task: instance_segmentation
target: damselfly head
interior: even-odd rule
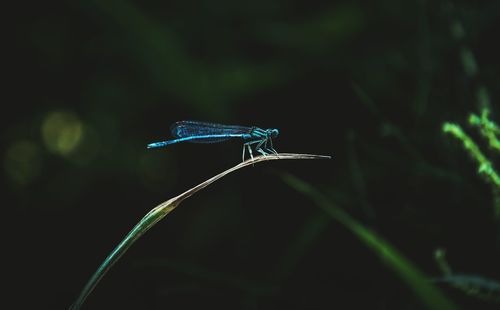
[[[267,129],[266,132],[267,130],[267,135],[271,137],[272,138],[274,138],[278,136],[279,134],[279,130],[277,129]]]

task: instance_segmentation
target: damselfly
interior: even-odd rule
[[[262,129],[257,127],[253,127],[230,125],[226,125],[202,122],[194,121],[180,121],[175,123],[171,127],[171,133],[175,139],[148,144],[148,148],[156,148],[185,141],[195,143],[215,143],[225,141],[234,138],[240,138],[246,141],[243,145],[242,156],[243,162],[245,159],[245,149],[247,148],[253,160],[252,145],[255,146],[255,150],[265,156],[271,153],[277,154],[273,147],[272,138],[278,137],[279,129]]]

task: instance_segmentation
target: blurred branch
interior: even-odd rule
[[[440,268],[444,276],[432,279],[433,282],[438,283],[445,283],[462,291],[469,295],[470,295],[485,301],[496,302],[500,302],[500,282],[477,275],[463,274],[458,274],[452,273],[451,269],[446,259],[446,250],[439,248],[434,251],[434,257]]]

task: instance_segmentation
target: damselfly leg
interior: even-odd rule
[[[278,153],[271,147],[270,149],[267,145],[269,139],[270,141],[270,138],[264,138],[260,140],[249,141],[251,142],[244,143],[242,153],[242,160],[245,161],[245,148],[249,148],[248,149],[251,159],[253,159],[253,156],[252,149],[251,145],[256,144],[255,149],[258,152],[264,156],[266,156],[272,153],[276,155]],[[272,141],[271,144],[272,146]]]
[[[270,136],[268,140],[269,140],[270,147],[268,148],[267,149],[276,155],[278,155],[277,151],[274,149],[272,139]],[[266,148],[267,146],[267,141],[266,143]]]
[[[267,142],[268,138],[263,138],[265,139],[260,140],[255,149],[264,156],[270,155],[265,150],[267,150]],[[262,147],[263,143],[264,145],[264,149]]]
[[[262,154],[264,156],[270,155],[271,153],[277,156],[278,154],[274,148],[273,149],[272,139],[271,137],[267,137],[267,138],[261,140],[257,146],[256,145],[256,150]],[[269,142],[269,146],[268,144]]]
[[[251,146],[250,145],[260,142],[260,140],[256,140],[258,141],[251,141],[243,144],[242,159],[242,161],[245,161],[245,148],[249,148],[248,149],[251,159],[253,159],[253,155]]]

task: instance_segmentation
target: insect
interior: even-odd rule
[[[180,121],[175,123],[171,127],[171,133],[175,139],[166,141],[156,142],[148,144],[147,148],[154,148],[163,147],[168,145],[186,141],[194,143],[216,143],[225,141],[234,138],[240,138],[246,141],[243,145],[242,156],[242,160],[245,161],[245,151],[247,148],[251,158],[253,159],[252,146],[255,146],[255,150],[265,156],[271,153],[278,155],[273,146],[272,139],[279,135],[279,130],[274,128],[267,129],[263,129],[253,126],[254,127],[231,125],[226,125],[195,121]]]

